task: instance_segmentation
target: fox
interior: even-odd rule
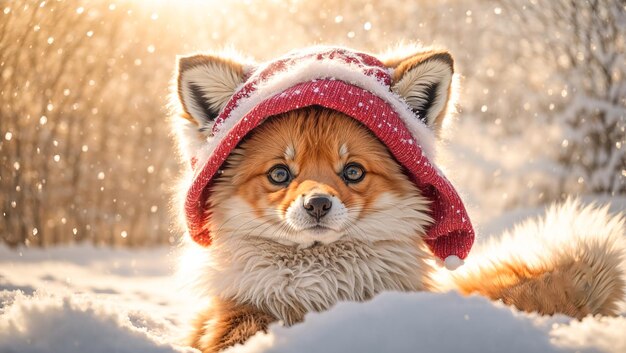
[[[543,219],[531,219],[494,241],[473,248],[474,231],[460,197],[437,166],[434,152],[445,122],[451,119],[456,77],[451,53],[441,49],[408,48],[384,55],[374,55],[337,47],[312,47],[261,64],[228,53],[196,54],[178,58],[172,118],[182,160],[190,166],[179,187],[180,218],[186,234],[181,258],[195,260],[182,275],[193,284],[206,306],[198,310],[187,342],[204,353],[218,352],[245,341],[275,322],[288,326],[303,321],[307,313],[327,311],[340,301],[366,301],[384,291],[457,291],[465,295],[478,294],[522,310],[546,315],[563,314],[580,319],[588,315],[617,315],[625,293],[624,266],[624,215],[611,215],[606,207],[586,206],[574,199],[551,208]]]

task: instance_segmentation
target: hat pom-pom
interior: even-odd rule
[[[462,259],[455,255],[451,255],[447,257],[446,257],[443,263],[444,266],[447,270],[452,271],[456,270],[456,269],[464,264],[464,262]]]

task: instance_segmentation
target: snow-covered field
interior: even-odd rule
[[[162,248],[136,250],[101,248],[81,245],[51,248],[44,250],[23,248],[16,251],[0,246],[0,352],[44,352],[61,353],[84,352],[194,352],[182,344],[186,325],[195,305],[180,287],[175,277],[176,249]],[[463,297],[455,293],[384,293],[368,303],[342,303],[326,313],[308,315],[304,323],[288,328],[274,325],[268,334],[258,334],[244,346],[233,347],[232,352],[416,352],[626,352],[626,310],[617,318],[588,318],[578,321],[561,316],[547,318],[523,313],[480,297]],[[499,227],[512,218],[505,215]]]
[[[83,352],[176,352],[193,351],[178,346],[176,342],[180,331],[180,312],[186,300],[179,296],[172,275],[170,249],[164,248],[145,250],[100,249],[87,246],[59,247],[45,250],[35,249],[22,249],[17,252],[4,247],[0,248],[0,324],[0,352],[56,352],[60,353]]]

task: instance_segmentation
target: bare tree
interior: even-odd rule
[[[584,0],[559,0],[555,1],[508,1],[504,3],[515,25],[514,30],[517,38],[524,38],[525,49],[523,53],[529,71],[540,67],[547,71],[558,90],[555,95],[564,98],[545,112],[564,128],[562,148],[559,161],[569,171],[563,181],[565,190],[577,190],[615,195],[626,193],[626,149],[623,145],[626,138],[626,2],[620,1]]]
[[[140,77],[131,77],[129,69],[137,67],[137,57],[149,62],[144,48],[126,40],[124,31],[134,29],[128,19],[130,9],[100,1],[60,1],[52,2],[15,1],[2,3],[4,12],[0,37],[0,62],[3,66],[0,84],[1,93],[0,120],[2,163],[0,167],[0,189],[2,213],[0,232],[7,243],[13,245],[23,243],[41,245],[86,239],[111,244],[136,244],[168,241],[167,192],[161,192],[163,179],[169,177],[167,169],[174,166],[167,144],[167,128],[161,124],[153,124],[153,118],[166,116],[164,110],[156,97],[166,92],[170,69],[166,67],[156,72],[145,73]],[[144,177],[156,164],[163,168],[161,177]]]

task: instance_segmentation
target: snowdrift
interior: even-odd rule
[[[183,299],[174,280],[171,249],[163,248],[137,251],[101,249],[90,246],[71,246],[45,250],[25,249],[17,252],[0,247],[0,352],[6,353],[141,352],[195,352],[191,348],[181,345],[191,303]],[[341,303],[328,312],[309,314],[304,323],[287,328],[275,324],[267,334],[259,333],[245,345],[231,348],[230,352],[413,352],[417,350],[428,352],[626,352],[626,314],[616,318],[587,318],[579,322],[562,316],[548,318],[526,314],[480,297],[462,297],[451,291],[445,294],[425,293],[384,293],[366,303]]]

